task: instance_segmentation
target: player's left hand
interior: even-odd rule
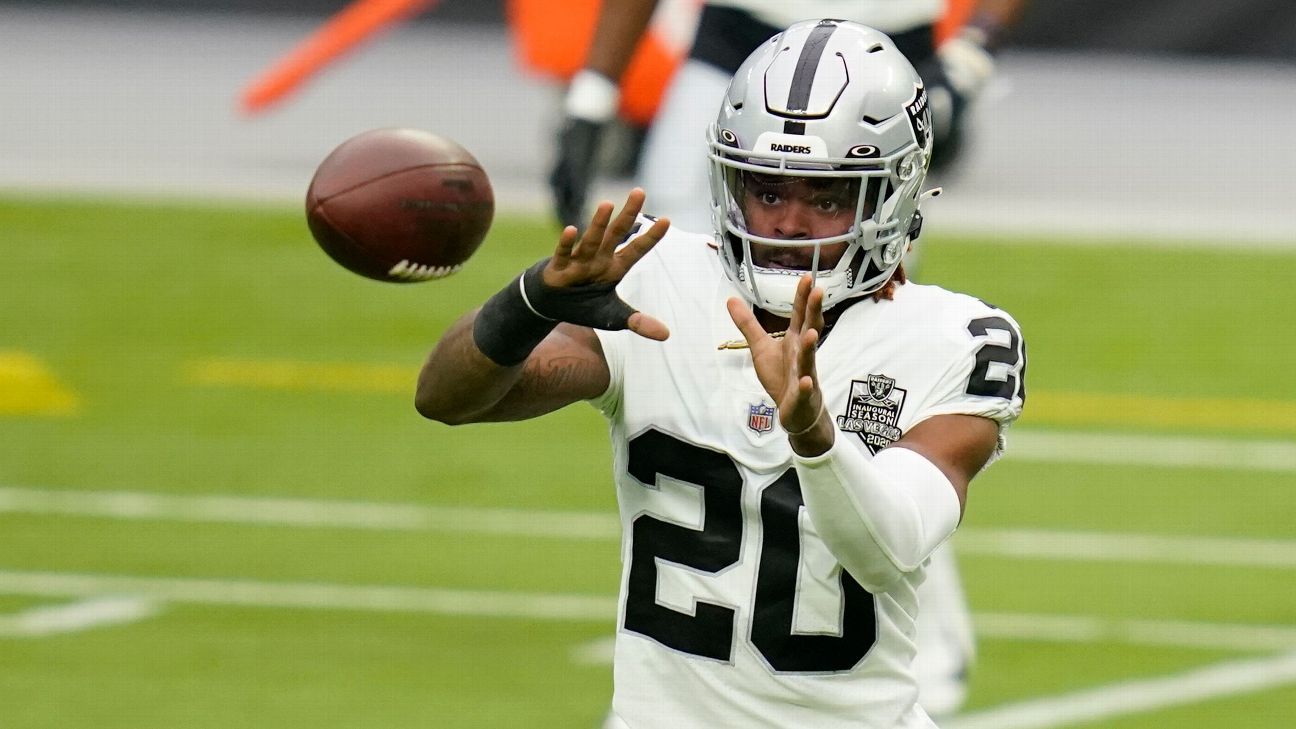
[[[736,297],[728,300],[727,309],[748,344],[759,381],[776,405],[782,427],[792,437],[811,437],[810,445],[813,450],[824,451],[832,444],[832,430],[824,405],[816,368],[816,350],[825,323],[822,309],[823,291],[814,287],[812,277],[806,274],[798,283],[789,326],[783,337],[777,338],[766,332],[745,302]],[[824,422],[829,422],[826,431],[822,426]],[[818,443],[826,435],[826,442]]]

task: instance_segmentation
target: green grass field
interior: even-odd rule
[[[613,631],[618,566],[614,508],[604,424],[591,407],[575,406],[534,422],[450,428],[422,420],[411,407],[414,377],[423,356],[449,322],[550,248],[554,232],[533,219],[501,218],[471,266],[445,281],[403,287],[367,281],[339,269],[312,244],[298,210],[11,199],[0,203],[5,260],[0,279],[0,728],[61,727],[596,727],[611,693],[604,641]],[[957,545],[981,638],[967,715],[948,726],[1287,729],[1296,724],[1296,331],[1296,252],[1049,240],[998,242],[932,234],[920,278],[974,293],[1016,314],[1030,350],[1028,407],[1005,458],[977,481]]]

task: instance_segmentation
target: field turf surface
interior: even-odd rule
[[[0,202],[5,260],[0,272],[0,723],[4,729],[184,727],[597,727],[612,690],[606,643],[614,628],[618,559],[608,448],[602,418],[582,404],[532,422],[451,428],[420,419],[411,405],[417,367],[442,330],[551,248],[557,232],[541,220],[503,216],[468,267],[444,281],[402,286],[366,281],[335,266],[311,242],[298,209],[9,198]],[[1163,241],[983,240],[932,230],[918,278],[975,294],[1015,314],[1026,334],[1029,356],[1027,413],[1010,436],[1009,455],[976,481],[957,546],[981,639],[966,717],[948,726],[1290,729],[1296,716],[1296,309],[1296,252],[1240,246],[1179,247]],[[1007,711],[1036,706],[1034,719]],[[1088,715],[1068,703],[1106,708]]]

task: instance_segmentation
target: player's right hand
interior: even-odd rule
[[[557,216],[562,225],[580,225],[585,219],[584,210],[590,187],[594,179],[598,149],[606,125],[615,119],[620,93],[617,83],[593,69],[583,69],[571,78],[563,104],[565,120],[558,135],[556,157],[549,179]]]
[[[950,165],[959,155],[963,140],[963,123],[968,107],[983,90],[994,73],[995,61],[989,50],[978,39],[984,34],[965,31],[940,45],[935,57],[921,65],[920,72],[927,84],[935,143],[931,163],[933,171]]]
[[[934,57],[919,65],[918,70],[926,85],[932,124],[933,148],[931,163],[931,170],[941,170],[958,157],[961,150],[963,116],[968,100],[961,91],[951,83],[939,58]]]
[[[599,205],[583,234],[574,226],[567,226],[562,232],[554,254],[535,275],[530,271],[524,278],[524,289],[530,305],[536,313],[547,318],[602,330],[629,329],[644,337],[660,341],[669,337],[669,330],[664,323],[633,308],[616,294],[615,288],[633,266],[664,237],[670,226],[669,219],[659,219],[646,229],[631,236],[645,199],[644,190],[636,188],[630,192],[620,213],[613,219],[613,205],[607,201]]]
[[[940,46],[937,52],[940,64],[949,83],[965,100],[970,100],[978,96],[994,73],[995,63],[993,55],[973,34],[965,33],[949,39]]]
[[[548,179],[557,217],[562,225],[579,225],[584,219],[584,211],[589,189],[593,181],[597,154],[606,123],[571,117],[565,122],[558,136],[556,158]]]

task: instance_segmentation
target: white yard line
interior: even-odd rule
[[[1114,619],[1086,616],[978,612],[973,617],[977,638],[1011,641],[1072,643],[1098,643],[1190,649],[1253,652],[1296,651],[1296,626],[1230,624],[1182,621]],[[614,641],[610,636],[578,644],[570,652],[571,661],[583,665],[612,665]]]
[[[621,528],[612,514],[564,511],[534,511],[389,503],[355,502],[209,495],[195,496],[157,493],[0,487],[0,513],[40,514],[127,520],[145,520],[301,527],[482,534],[486,535],[577,540],[616,540]],[[1238,566],[1286,569],[1296,568],[1296,540],[1109,533],[1047,530],[967,528],[960,531],[954,543],[962,554],[1053,560],[1106,561]]]
[[[596,666],[610,666],[614,663],[615,638],[611,636],[606,636],[581,643],[573,647],[569,653],[570,660],[577,665]]]
[[[1091,643],[1101,642],[1178,648],[1261,652],[1296,651],[1296,626],[1139,619],[1114,619],[1085,616],[977,612],[973,618],[976,633],[979,637],[1004,640]]]
[[[243,580],[127,576],[52,572],[0,571],[0,594],[48,597],[92,597],[106,595],[130,595],[164,602],[273,608],[405,612],[537,620],[582,621],[612,621],[616,614],[616,599],[606,596],[459,590],[431,588],[313,583],[284,583]]]
[[[1296,540],[1164,535],[1021,529],[968,529],[959,530],[954,543],[958,553],[1029,559],[1119,562],[1138,562],[1289,569],[1296,568]]]
[[[1123,682],[1062,695],[1031,700],[977,712],[944,722],[945,729],[1049,729],[1189,704],[1235,695],[1255,692],[1296,683],[1296,651],[1276,656],[1224,662],[1170,676]]]
[[[75,603],[53,606],[42,606],[11,614],[0,615],[0,638],[32,638],[77,632],[102,627],[131,623],[149,618],[159,612],[160,608],[154,601],[132,597],[96,597]]]
[[[270,582],[253,580],[151,577],[53,572],[0,571],[0,593],[45,598],[83,598],[89,601],[61,608],[43,608],[22,619],[28,632],[146,617],[156,602],[273,608],[416,613],[533,620],[611,622],[616,616],[616,600],[612,596],[443,589],[422,587]],[[1096,642],[1221,650],[1258,651],[1296,650],[1296,626],[1256,625],[1176,621],[1140,620],[1035,614],[977,613],[973,620],[978,634],[986,638],[1049,642]],[[11,616],[0,625],[12,625],[20,616]]]
[[[1239,440],[1223,438],[1162,436],[1105,433],[1018,431],[1009,431],[1005,461],[1033,461],[1101,465],[1121,465],[1296,473],[1296,443],[1276,440]]]
[[[620,526],[614,515],[590,512],[539,511],[407,504],[212,495],[186,495],[122,491],[93,491],[0,487],[0,513],[52,514],[130,520],[152,520],[396,531],[420,531],[487,534],[526,537],[615,540],[620,536]]]

